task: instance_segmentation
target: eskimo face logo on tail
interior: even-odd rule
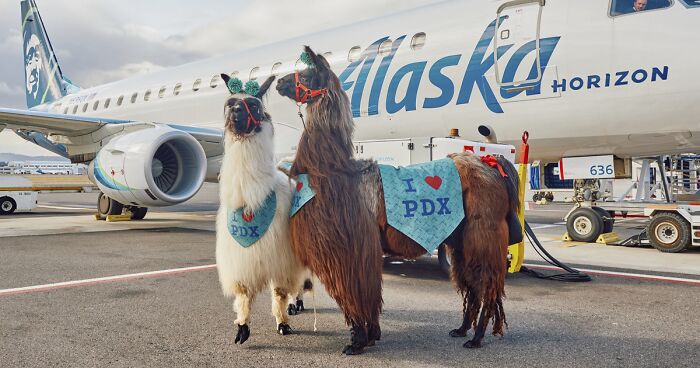
[[[362,108],[363,95],[375,62],[379,57],[379,46],[390,37],[384,37],[376,41],[363,51],[360,57],[349,65],[338,75],[344,90],[350,95],[352,112],[355,117],[378,115],[380,110],[380,96],[385,81],[389,80],[384,109],[390,115],[402,110],[412,111],[418,108],[438,108],[452,103],[457,94],[455,105],[467,104],[471,102],[474,89],[478,89],[487,108],[494,113],[504,113],[488,77],[494,74],[494,52],[487,53],[493,42],[497,20],[493,20],[486,28],[467,62],[458,92],[455,81],[444,73],[444,69],[460,67],[460,62],[463,58],[461,54],[445,56],[428,65],[428,61],[419,61],[402,66],[388,79],[387,74],[394,58],[406,35],[402,35],[393,41],[391,47],[382,57],[372,80],[369,97],[366,108]],[[517,73],[525,59],[532,60],[526,57],[535,51],[536,44],[534,40],[524,44],[514,51],[502,71],[501,81],[505,83],[513,82]],[[544,72],[561,37],[540,38],[540,69]],[[418,92],[427,68],[429,83],[441,92],[435,96],[426,96],[422,101],[418,100]],[[511,91],[501,88],[497,91],[503,100],[519,96],[524,91]],[[531,85],[525,93],[529,96],[541,94],[541,81]],[[514,44],[499,45],[498,54],[499,59],[513,48]],[[528,79],[533,79],[539,74],[534,60],[529,72]],[[349,80],[355,73],[359,67],[359,72],[354,80]],[[399,89],[399,85],[405,85],[407,80],[405,91]],[[503,23],[507,18],[501,17],[498,24]]]
[[[40,84],[40,78],[43,66],[41,56],[41,44],[37,36],[32,34],[26,39],[25,50],[25,75],[27,94],[32,96],[36,100],[38,95]]]

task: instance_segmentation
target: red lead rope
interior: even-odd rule
[[[328,91],[327,89],[323,89],[313,90],[309,88],[299,81],[299,74],[298,70],[295,74],[295,79],[296,87],[295,91],[296,97],[296,102],[299,104],[303,104],[307,102],[311,98],[313,98],[327,93]],[[303,92],[303,94],[300,93]]]
[[[503,177],[507,177],[507,175],[500,164],[499,164],[497,160],[494,156],[491,155],[481,156],[480,158],[483,163],[493,168],[498,168],[498,169],[500,173]]]

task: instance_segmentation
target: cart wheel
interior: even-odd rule
[[[602,217],[594,210],[590,208],[578,208],[569,215],[566,226],[569,235],[574,241],[591,242],[595,241],[602,231],[604,226]]]
[[[1,197],[0,200],[0,215],[4,215],[11,214],[17,209],[17,205],[14,199],[13,199],[9,197]]]
[[[451,265],[449,257],[447,253],[446,245],[444,244],[443,244],[439,246],[438,251],[438,259],[440,267],[449,277],[450,273]]]
[[[97,203],[97,207],[99,215],[104,218],[109,215],[118,215],[122,213],[123,205],[120,203],[108,197],[104,193],[100,192]]]
[[[656,213],[651,219],[647,227],[647,231],[651,245],[659,251],[667,253],[676,253],[685,250],[690,244],[690,227],[687,221],[682,217],[675,213]]]
[[[614,218],[609,211],[599,207],[592,207],[592,209],[598,213],[601,217],[603,221],[603,226],[602,233],[609,233],[613,231],[615,219]]]
[[[554,200],[554,194],[551,192],[549,192],[545,194],[544,197],[547,202],[553,202]]]
[[[533,202],[538,202],[541,198],[540,194],[541,193],[537,192],[533,194],[532,198]]]

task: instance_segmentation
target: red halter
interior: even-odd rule
[[[323,89],[313,90],[309,88],[302,83],[299,78],[299,73],[297,70],[295,73],[295,79],[296,87],[295,91],[296,97],[296,102],[301,105],[307,102],[311,98],[326,94],[329,91],[325,88]],[[300,93],[303,92],[303,94]]]
[[[260,125],[259,121],[257,121],[251,112],[246,102],[245,103],[245,99],[240,100],[243,102],[244,106],[245,107],[248,114],[247,124],[246,126],[246,130],[250,129],[251,124],[251,120],[255,126],[259,126]]]

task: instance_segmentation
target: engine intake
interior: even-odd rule
[[[164,126],[155,126],[154,128],[136,131],[113,139],[101,150],[90,164],[89,172],[90,178],[107,196],[122,203],[148,207],[174,205],[188,200],[197,193],[204,181],[207,164],[205,154],[200,144],[190,134]]]

